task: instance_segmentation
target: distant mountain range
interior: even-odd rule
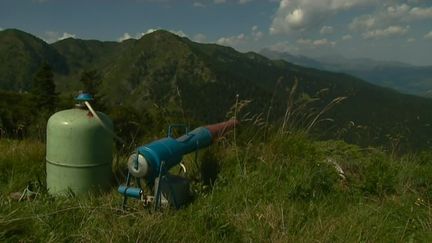
[[[432,97],[432,66],[416,66],[399,62],[379,61],[365,58],[357,59],[350,59],[340,56],[331,56],[316,58],[311,58],[299,55],[295,55],[285,52],[278,52],[267,49],[263,49],[259,53],[271,59],[281,59],[299,65],[329,71],[346,73],[358,77],[371,83],[385,87],[392,88],[403,93],[411,94],[428,97]]]
[[[104,98],[103,103],[108,106],[129,106],[147,112],[157,109],[165,109],[167,113],[182,115],[206,122],[213,122],[224,119],[226,113],[235,102],[236,94],[242,99],[253,100],[247,109],[254,114],[267,114],[272,103],[270,120],[281,120],[285,113],[289,94],[288,90],[293,84],[295,79],[299,80],[296,99],[303,99],[308,96],[320,97],[315,103],[315,110],[321,109],[334,98],[344,96],[348,98],[327,114],[334,122],[323,122],[320,127],[322,133],[334,138],[341,138],[361,144],[379,144],[390,141],[395,137],[408,143],[414,147],[432,147],[432,100],[400,93],[390,89],[377,86],[350,75],[304,67],[281,60],[272,60],[253,52],[241,53],[231,48],[214,44],[200,44],[165,31],[161,30],[145,35],[139,40],[131,39],[121,42],[105,42],[94,40],[66,39],[49,45],[37,37],[15,29],[0,31],[0,90],[27,92],[31,87],[31,81],[36,71],[43,62],[49,63],[53,68],[58,91],[63,95],[71,96],[82,88],[78,81],[83,71],[92,69],[100,71],[103,80],[100,91]],[[352,129],[347,133],[342,133],[343,129]]]

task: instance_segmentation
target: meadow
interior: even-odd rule
[[[194,164],[192,156],[185,159],[189,178],[193,181],[194,201],[189,205],[179,210],[165,208],[158,213],[144,207],[139,201],[131,201],[127,210],[121,208],[122,197],[117,192],[115,182],[111,191],[80,197],[51,197],[44,188],[45,178],[45,147],[43,143],[29,140],[0,140],[0,241],[7,242],[215,242],[397,242],[430,242],[432,238],[432,164],[432,154],[426,152],[396,156],[374,148],[363,148],[340,141],[318,141],[303,132],[268,132],[265,139],[260,129],[243,129],[233,140],[233,135],[206,150],[199,153],[199,164]],[[14,192],[22,192],[28,186],[36,195],[21,198],[18,202],[9,195]],[[124,159],[120,158],[113,165],[114,174],[121,175],[126,167]],[[214,174],[206,174],[206,167],[212,170]]]
[[[12,57],[0,72],[0,205],[0,242],[393,242],[432,242],[432,179],[431,100],[399,93],[344,74],[327,72],[299,66],[279,60],[271,60],[254,53],[240,53],[231,48],[210,44],[200,44],[162,30],[154,32],[140,39],[117,43],[68,39],[50,44],[19,30],[9,30],[0,32],[0,54]],[[92,105],[108,114],[115,124],[115,133],[130,144],[115,143],[112,187],[108,191],[81,196],[52,197],[46,190],[45,153],[46,121],[55,111],[72,108],[78,90],[92,91],[97,100]],[[193,202],[179,210],[167,208],[155,212],[138,201],[130,201],[128,208],[122,209],[122,198],[116,189],[125,179],[127,155],[137,147],[165,135],[167,125],[180,122],[194,126],[225,120],[232,117],[241,120],[240,126],[216,144],[199,152],[197,164],[193,155],[186,156],[187,177],[192,181]],[[173,168],[171,173],[178,173],[179,168]]]

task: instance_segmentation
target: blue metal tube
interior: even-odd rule
[[[142,194],[142,192],[141,188],[137,188],[125,186],[119,186],[118,191],[119,192],[123,195],[127,197],[131,197],[133,198],[140,199]],[[125,205],[125,202],[124,203]]]
[[[190,153],[202,148],[208,147],[212,142],[213,137],[208,128],[200,127],[176,139],[169,137],[164,138],[138,148],[138,152],[145,157],[151,168],[150,173],[147,177],[148,181],[152,182],[159,173],[165,174],[168,170],[181,162],[183,155]],[[160,166],[162,161],[164,161],[164,167]],[[164,171],[159,171],[160,167]]]

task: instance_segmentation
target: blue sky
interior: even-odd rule
[[[399,61],[419,65],[432,65],[432,0],[262,0],[127,0],[123,1],[105,0],[0,0],[0,29],[17,28],[33,34],[50,43],[66,37],[119,41],[129,38],[137,38],[158,28],[163,28],[196,41],[231,46],[240,51],[258,51],[264,47],[279,51],[286,51],[294,54],[314,57],[332,55],[340,55],[350,58],[371,58],[379,60]]]

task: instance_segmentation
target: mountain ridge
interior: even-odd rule
[[[334,72],[343,72],[355,76],[372,83],[380,86],[392,88],[400,92],[410,94],[427,97],[432,97],[432,66],[417,66],[400,62],[380,61],[364,58],[354,59],[350,59],[338,56],[334,57],[311,58],[303,56],[298,56],[285,52],[272,51],[268,49],[262,49],[259,53],[272,59],[280,59],[300,65]]]
[[[64,75],[68,73],[68,69],[64,59],[59,53],[42,40],[28,33],[15,29],[7,29],[0,32],[0,89],[25,90],[29,90],[32,77],[38,68],[45,62],[51,65],[55,72]],[[21,72],[16,70],[20,68],[26,68]]]
[[[387,139],[389,133],[403,133],[404,139],[411,141],[415,146],[426,147],[431,146],[432,129],[425,124],[432,124],[432,100],[399,93],[391,89],[377,86],[349,75],[308,68],[280,60],[271,60],[254,52],[240,53],[232,48],[213,44],[201,44],[160,29],[137,40],[129,40],[118,43],[89,40],[68,39],[49,45],[41,40],[35,40],[64,62],[67,72],[60,72],[54,69],[58,89],[63,96],[71,96],[82,88],[78,81],[82,72],[89,69],[96,70],[100,73],[103,81],[100,90],[103,98],[100,102],[109,107],[125,106],[147,113],[157,112],[162,109],[164,116],[189,118],[209,122],[225,119],[225,114],[236,102],[236,98],[251,101],[244,112],[257,115],[267,114],[271,108],[268,118],[273,121],[281,120],[287,108],[287,98],[294,84],[298,79],[295,100],[307,99],[314,100],[312,109],[316,111],[322,109],[335,98],[344,96],[348,98],[328,114],[334,122],[323,122],[317,129],[331,138],[342,138],[360,144],[367,145],[371,141],[378,144]],[[33,72],[24,64],[12,68],[11,73]],[[348,135],[339,132],[351,123],[357,124]],[[0,42],[0,48],[7,50],[9,44]],[[396,126],[409,128],[409,132],[393,128]],[[4,80],[4,73],[0,71],[0,81]],[[369,127],[366,132],[358,127]],[[8,89],[17,91],[15,86]],[[0,83],[4,90],[5,85]]]

